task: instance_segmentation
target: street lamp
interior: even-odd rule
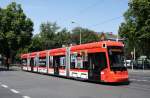
[[[81,32],[81,28],[79,29],[80,37],[80,44],[82,44],[82,37]],[[73,21],[70,23],[75,24],[76,24],[80,27],[81,26],[77,23]]]

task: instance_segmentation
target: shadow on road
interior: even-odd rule
[[[130,80],[126,82],[114,83],[107,83],[98,81],[84,80],[80,79],[76,78],[78,79],[72,78],[68,77],[70,78],[64,77],[62,76],[50,75],[51,76],[60,78],[73,80],[81,82],[85,82],[89,83],[102,85],[111,86],[123,86],[130,85],[131,81]],[[45,74],[48,75],[50,74]],[[40,74],[39,72],[38,74]]]
[[[109,83],[103,82],[91,81],[90,82],[89,80],[85,82],[91,83],[100,84],[108,86],[120,86],[129,85],[131,82],[130,81],[117,83]]]

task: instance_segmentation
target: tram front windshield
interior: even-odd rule
[[[127,70],[125,66],[124,65],[124,61],[123,48],[109,48],[108,51],[109,55],[110,65],[111,70],[116,71]]]

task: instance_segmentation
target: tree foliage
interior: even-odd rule
[[[76,44],[79,44],[80,42],[80,32],[81,34],[81,42],[84,43],[94,42],[99,40],[98,35],[93,31],[85,28],[77,27],[73,29],[72,32],[72,42]]]
[[[54,23],[48,22],[46,23],[42,23],[40,26],[40,31],[39,36],[41,39],[42,45],[42,49],[51,49],[55,47],[55,40],[56,34],[58,31],[60,27],[56,25],[58,24]]]
[[[74,28],[71,33],[65,28],[61,29],[60,28],[54,21],[54,23],[50,22],[46,22],[48,23],[42,23],[40,26],[40,33],[36,35],[32,38],[32,41],[29,47],[28,46],[28,51],[32,51],[30,52],[41,50],[51,49],[55,48],[59,48],[63,46],[63,45],[67,46],[71,44],[79,44],[80,38],[80,33],[81,31],[82,39],[82,43],[87,43],[91,42],[98,41],[98,36],[94,31],[87,29],[79,27]]]
[[[66,28],[65,28],[63,29],[58,32],[57,32],[55,41],[56,43],[57,48],[58,47],[62,47],[63,45],[67,45],[71,44],[71,35],[69,31],[68,32]]]
[[[136,48],[136,52],[140,55],[145,55],[150,56],[150,46],[149,48],[150,44],[150,1],[148,0],[130,0],[129,3],[129,8],[124,14],[125,20],[126,21],[122,23],[119,29],[119,32],[120,36],[126,39],[125,42],[127,46],[127,49],[131,51],[133,51],[133,48]]]
[[[4,48],[0,48],[0,52],[8,58],[12,57],[16,54],[17,50],[18,50],[25,47],[25,46],[30,44],[30,41],[32,37],[33,25],[33,23],[30,18],[27,17],[23,11],[20,4],[15,4],[17,3],[13,2],[10,4],[5,8],[0,8],[0,46]]]
[[[32,51],[30,52],[34,51],[38,51],[42,50],[42,46],[43,44],[41,40],[41,36],[40,38],[39,34],[37,34],[33,36],[31,42],[31,43],[27,48],[29,49],[26,51]]]

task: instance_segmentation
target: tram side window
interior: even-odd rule
[[[77,66],[77,68],[87,70],[89,66],[88,63],[88,55],[85,51],[83,52],[79,55],[78,54],[77,60],[76,68]]]
[[[65,68],[65,57],[63,56],[54,56],[53,59],[53,66],[56,67],[61,68]]]
[[[71,57],[71,69],[88,69],[88,55],[86,54],[87,55],[81,54],[82,55],[78,54],[72,54]]]
[[[106,54],[104,53],[100,53],[100,58],[101,56],[100,60],[101,58],[101,64],[100,62],[101,69],[108,67],[107,66]]]
[[[105,52],[102,52],[98,53],[98,55],[94,57],[96,58],[94,60],[96,61],[94,61],[97,66],[97,63],[99,67],[100,65],[101,70],[107,67],[107,63],[106,56]]]
[[[98,53],[93,53],[89,54],[89,58],[88,63],[90,66],[90,67],[94,65],[94,69],[96,70],[100,69],[98,70],[101,70],[107,67],[107,63],[106,56],[105,52],[100,52]]]
[[[34,59],[35,63],[34,66],[38,66],[39,61],[37,57],[35,58]]]
[[[71,63],[70,68],[73,69],[75,68],[75,65],[77,61],[77,55],[76,54],[72,54],[71,57]]]
[[[53,68],[54,67],[53,64],[53,57],[51,55],[49,58],[49,68]]]
[[[30,61],[30,66],[34,66],[34,58],[31,58]]]
[[[83,61],[83,69],[87,69],[86,70],[89,68],[88,61]]]
[[[87,69],[86,70],[89,68],[88,61],[88,56],[87,52],[83,52],[85,53],[82,53],[83,63],[83,69]]]
[[[76,65],[75,63],[75,68],[80,69],[84,68],[83,67],[83,60],[82,56],[78,55]]]
[[[27,66],[27,59],[22,59],[22,64],[23,66]]]
[[[63,57],[60,57],[60,68],[64,69],[66,65],[66,59],[63,55]]]
[[[46,67],[46,57],[41,58],[40,56],[39,61],[39,66],[42,67]]]

